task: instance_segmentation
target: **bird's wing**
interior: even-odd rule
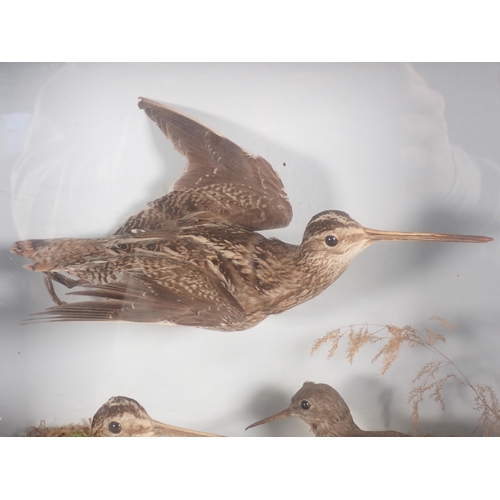
[[[185,156],[188,161],[185,171],[168,194],[152,202],[147,209],[129,218],[124,225],[119,228],[115,234],[131,233],[135,229],[140,229],[161,227],[162,222],[178,218],[197,211],[207,211],[222,217],[232,223],[241,225],[251,230],[269,229],[287,226],[292,219],[292,209],[282,183],[278,175],[264,158],[253,155],[211,129],[179,112],[160,103],[140,97],[139,105],[171,141],[177,151]]]
[[[124,271],[119,282],[103,284],[90,283],[82,285],[82,289],[68,294],[91,297],[92,300],[61,304],[34,315],[45,316],[46,321],[93,321],[112,322],[125,321],[192,326],[222,330],[237,330],[246,315],[240,304],[217,278],[197,266],[186,263],[179,264],[167,257],[148,257],[149,268],[138,271],[133,261],[135,256],[126,256],[118,263],[118,267],[127,269],[127,258],[135,269],[130,272]],[[92,268],[88,273],[96,272],[96,268]]]

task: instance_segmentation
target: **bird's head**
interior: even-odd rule
[[[347,266],[358,253],[359,253],[370,243],[365,234],[364,228],[343,211],[325,211],[316,215],[310,220],[305,229],[301,245],[301,253],[307,254],[308,258],[313,258],[324,260],[335,259],[339,264],[345,262]]]
[[[147,413],[145,409],[136,401],[130,398],[121,396],[111,398],[103,405],[99,409],[94,416],[92,422],[92,430],[91,435],[95,437],[125,437],[136,436],[147,437],[156,435],[156,424]]]
[[[353,421],[349,408],[344,400],[336,390],[327,384],[317,383],[306,381],[296,394],[292,397],[290,406],[287,408],[271,416],[250,425],[247,429],[253,427],[279,419],[291,416],[300,418],[308,424],[316,435],[335,434],[335,425],[347,424],[349,428],[356,427]],[[324,427],[330,427],[326,431]]]
[[[202,436],[214,436],[214,435],[171,426],[158,421],[153,420],[139,403],[133,399],[122,396],[117,396],[109,399],[105,404],[101,406],[92,419],[91,434],[94,437],[140,437],[179,436],[191,437]]]
[[[364,227],[351,218],[347,213],[340,211],[324,211],[314,216],[309,222],[306,227],[300,249],[299,258],[335,267],[339,275],[362,250],[377,241],[429,241],[452,242],[465,242],[484,243],[492,240],[492,238],[482,236],[430,233],[383,231]]]

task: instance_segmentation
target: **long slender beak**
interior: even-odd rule
[[[401,241],[405,240],[428,241],[453,242],[484,243],[494,240],[493,238],[484,236],[448,234],[434,233],[402,232],[377,230],[368,228],[364,228],[365,232],[369,238],[370,242],[379,241]]]
[[[156,420],[152,420],[153,428],[153,436],[156,437],[223,437],[215,434],[206,433],[177,427],[165,424]]]
[[[250,428],[270,422],[279,419],[287,417],[292,416],[292,412],[290,408],[286,408],[286,409],[279,412],[261,420],[250,425],[245,429],[245,431],[249,429]]]

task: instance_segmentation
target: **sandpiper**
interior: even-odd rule
[[[326,384],[306,381],[292,398],[289,407],[271,416],[249,425],[245,430],[259,425],[290,416],[298,417],[310,425],[312,432],[318,437],[406,437],[410,435],[390,430],[386,431],[366,431],[359,428],[354,421],[348,406],[339,393],[333,388]]]

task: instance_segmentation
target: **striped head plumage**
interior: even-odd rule
[[[116,396],[110,398],[105,404],[101,406],[92,419],[91,430],[91,436],[96,437],[209,437],[214,437],[215,435],[181,428],[168,425],[152,419],[141,405],[134,399],[122,396]]]

